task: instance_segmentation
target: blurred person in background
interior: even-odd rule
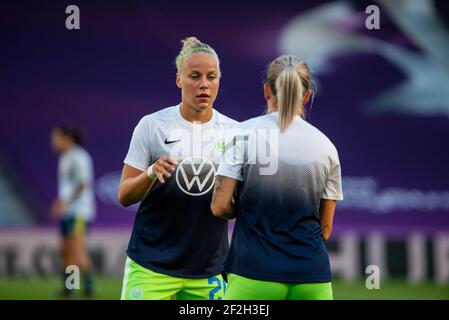
[[[88,152],[82,147],[83,135],[79,130],[65,126],[56,126],[51,133],[51,143],[54,150],[59,156],[58,167],[58,196],[54,201],[51,207],[51,215],[53,219],[59,221],[61,237],[61,255],[64,267],[63,274],[63,285],[62,296],[69,296],[74,293],[66,285],[66,267],[72,265],[78,266],[83,276],[83,292],[88,298],[94,295],[92,265],[86,246],[86,235],[90,224],[95,217],[95,201],[93,187],[94,172],[92,159]]]
[[[303,119],[305,113],[304,106],[312,95],[310,70],[304,61],[293,55],[279,56],[269,65],[263,91],[268,107],[267,114],[243,122],[237,126],[235,135],[246,136],[226,149],[224,157],[218,169],[211,208],[215,216],[226,219],[237,217],[229,255],[224,267],[229,280],[225,299],[236,300],[260,300],[333,299],[329,258],[324,242],[330,237],[337,200],[343,199],[339,158],[336,148],[324,134]],[[278,165],[270,174],[262,174],[261,170],[266,169],[266,164],[250,160],[259,158],[257,151],[259,137],[247,133],[252,129],[259,134],[260,130],[270,131],[267,150]],[[274,130],[276,139],[271,137]],[[230,141],[237,141],[232,136]],[[235,205],[233,198],[236,191]]]
[[[127,251],[121,299],[184,300],[214,300],[223,298],[226,284],[221,274],[229,246],[227,221],[213,217],[210,208],[215,170],[222,156],[225,130],[233,126],[236,122],[215,110],[213,105],[218,93],[221,73],[218,56],[213,48],[193,37],[183,40],[183,46],[176,59],[177,72],[176,83],[181,90],[181,103],[144,116],[135,128],[124,163],[118,197],[121,204],[127,206],[140,202]],[[182,161],[173,150],[181,151]],[[201,130],[201,136],[195,136],[196,130]],[[209,152],[197,153],[193,149]]]

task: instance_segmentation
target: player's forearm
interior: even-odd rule
[[[142,172],[140,175],[133,177],[128,178],[122,181],[120,185],[118,197],[119,202],[125,207],[127,207],[140,201],[144,198],[149,191],[153,185],[155,181],[149,178],[146,172]]]
[[[214,216],[227,220],[235,218],[234,209],[234,205],[232,199],[233,195],[236,185],[236,181],[230,178],[222,176],[217,176],[216,178],[213,195],[212,197],[211,210]]]
[[[223,219],[230,220],[235,218],[235,213],[234,206],[231,202],[225,205],[219,205],[212,203],[211,208],[212,211],[214,215],[215,216]]]
[[[322,237],[324,241],[327,241],[330,237],[332,233],[332,225],[327,223],[323,223],[323,221],[321,225],[322,231]]]
[[[337,201],[333,200],[322,199],[321,201],[320,208],[320,219],[321,223],[322,235],[323,240],[327,241],[330,237],[332,233],[333,221],[336,206],[336,202]]]

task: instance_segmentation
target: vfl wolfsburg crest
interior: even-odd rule
[[[142,300],[143,296],[143,292],[142,289],[138,288],[133,288],[130,292],[130,297],[128,297],[132,300]]]
[[[215,180],[215,167],[211,161],[201,156],[195,156],[193,157],[189,157],[183,160],[178,166],[176,172],[176,181],[180,189],[185,193],[192,196],[200,196],[205,194],[210,191],[214,184]]]
[[[221,153],[225,152],[224,151],[225,145],[225,143],[222,139],[221,141],[217,141],[215,144],[215,146],[216,150],[220,152]]]

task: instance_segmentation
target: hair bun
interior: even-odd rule
[[[186,48],[191,47],[197,44],[201,44],[201,41],[197,38],[193,36],[190,36],[183,40],[182,39],[183,49]]]
[[[216,59],[219,64],[219,59],[214,49],[207,44],[202,42],[198,38],[191,36],[181,40],[182,48],[175,60],[177,71],[180,72],[182,66],[185,60],[193,54],[196,53],[204,53],[209,54],[216,58]]]

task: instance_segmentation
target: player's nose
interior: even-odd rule
[[[203,77],[205,78],[201,78],[200,85],[200,89],[207,89],[209,87],[209,83],[207,79],[208,78]]]

